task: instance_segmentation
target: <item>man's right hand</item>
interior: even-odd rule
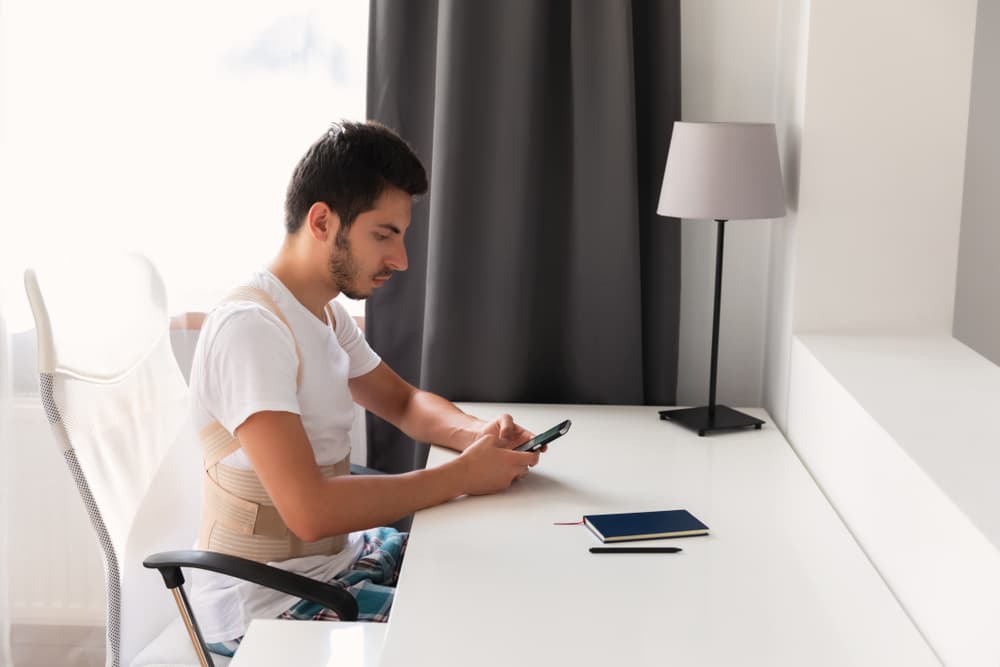
[[[484,434],[467,447],[457,460],[463,467],[463,485],[465,493],[471,495],[483,495],[501,491],[509,487],[513,482],[526,474],[531,466],[538,464],[539,453],[520,452],[507,449],[503,440],[492,434]]]

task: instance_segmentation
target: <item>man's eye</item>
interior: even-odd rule
[[[383,241],[387,240],[391,237],[390,236],[386,234],[376,233],[374,235],[375,239],[379,241]]]

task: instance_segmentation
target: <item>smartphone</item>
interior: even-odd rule
[[[566,420],[516,447],[514,451],[522,451],[535,452],[546,444],[565,434],[569,429],[571,425],[571,420]]]

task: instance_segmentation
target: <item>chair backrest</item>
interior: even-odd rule
[[[137,254],[97,260],[89,256],[85,267],[56,266],[30,269],[25,273],[25,286],[36,323],[41,398],[56,439],[85,504],[103,550],[107,585],[107,665],[126,664],[176,616],[176,609],[155,572],[142,568],[141,559],[157,551],[192,548],[198,525],[200,453],[188,420],[188,389],[171,351],[165,286],[151,261]]]

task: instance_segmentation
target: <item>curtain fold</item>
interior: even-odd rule
[[[368,116],[395,129],[414,146],[430,171],[430,196],[416,206],[407,240],[411,267],[367,300],[367,334],[377,352],[408,381],[457,401],[672,405],[675,396],[679,307],[679,223],[654,214],[673,121],[679,119],[679,3],[509,0],[503,2],[372,0],[370,16]],[[368,416],[369,465],[394,473],[423,466],[427,455],[388,424]]]

